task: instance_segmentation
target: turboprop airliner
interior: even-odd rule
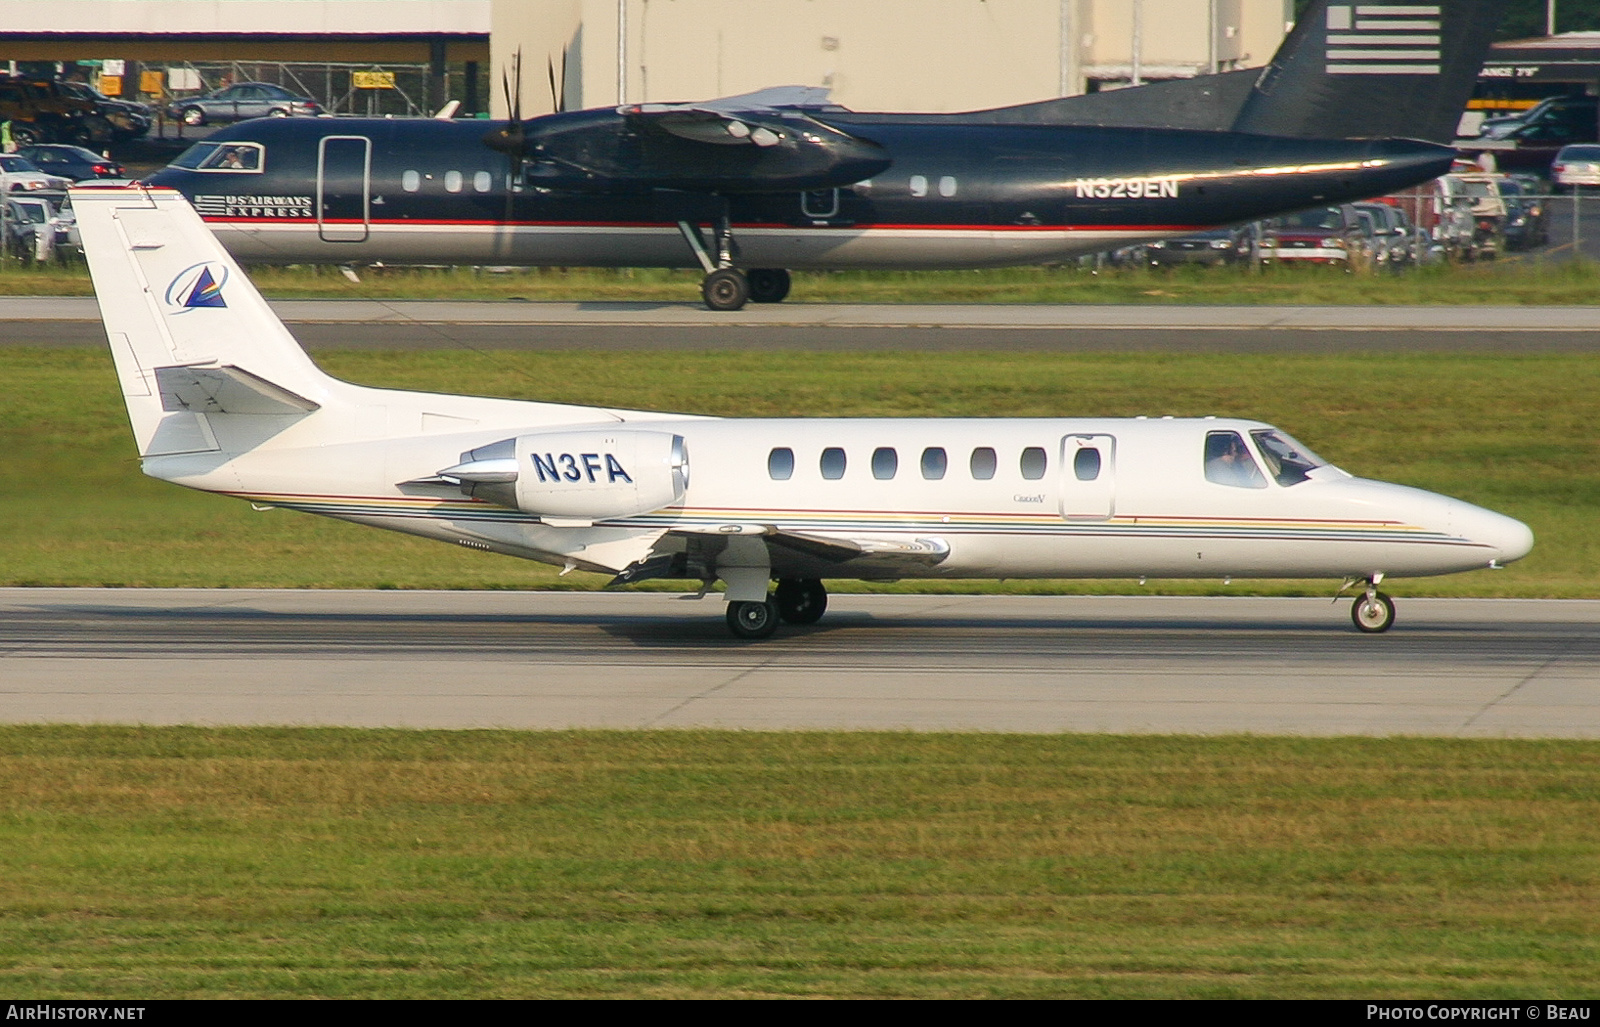
[[[1517,520],[1445,496],[1352,476],[1269,424],[1236,418],[770,419],[727,418],[374,389],[337,380],[317,369],[181,194],[164,188],[74,188],[72,198],[143,470],[153,477],[256,504],[308,512],[559,566],[613,575],[613,585],[661,578],[724,584],[727,626],[739,639],[767,638],[781,622],[810,625],[825,613],[827,579],[1138,578],[1328,578],[1356,588],[1351,618],[1362,632],[1388,630],[1395,604],[1379,587],[1386,579],[1500,567],[1529,553],[1533,534]]]
[[[1041,263],[1314,207],[1383,195],[1445,174],[1457,155],[1450,143],[1503,10],[1505,0],[1366,0],[1358,4],[1317,0],[1308,6],[1266,69],[954,115],[856,112],[826,103],[826,89],[791,86],[703,102],[629,104],[493,122],[406,119],[266,118],[209,135],[147,181],[184,192],[233,254],[248,263],[435,264],[701,268],[703,301],[717,311],[785,298],[792,269],[976,268]]]

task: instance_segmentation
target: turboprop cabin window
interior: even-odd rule
[[[768,461],[769,476],[774,480],[789,480],[793,474],[795,462],[792,449],[785,447],[779,447],[771,450]]]
[[[1230,431],[1208,432],[1205,444],[1205,476],[1207,481],[1226,486],[1246,488],[1267,488],[1267,481],[1260,471],[1239,433]]]
[[[923,451],[921,458],[921,473],[923,478],[927,480],[942,480],[946,474],[948,463],[946,451],[941,447],[929,447]]]
[[[1280,485],[1291,486],[1308,479],[1309,472],[1319,466],[1323,466],[1326,462],[1286,434],[1275,430],[1256,430],[1251,433],[1271,474]]]
[[[969,464],[972,477],[977,480],[989,480],[994,477],[997,467],[997,458],[994,448],[981,447],[973,450]]]
[[[421,183],[421,177],[420,172],[413,170],[407,170],[402,173],[401,185],[404,192],[415,192],[419,191]]]
[[[1045,476],[1048,464],[1048,458],[1045,450],[1040,447],[1027,447],[1022,452],[1020,460],[1020,469],[1022,477],[1027,480],[1039,480]]]
[[[822,478],[829,480],[837,480],[843,478],[846,467],[846,454],[842,448],[834,447],[823,449],[820,460],[820,467]]]

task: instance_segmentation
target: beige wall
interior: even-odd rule
[[[495,69],[507,67],[519,45],[523,55],[523,111],[529,115],[551,110],[548,66],[566,64],[565,89],[568,108],[610,105],[619,101],[618,13],[626,9],[624,98],[629,102],[707,99],[786,84],[830,86],[833,101],[858,110],[957,111],[1020,104],[1084,91],[1087,79],[1125,80],[1131,73],[1134,0],[622,0],[493,0],[491,50]],[[1143,0],[1141,63],[1145,79],[1193,75],[1209,71],[1208,22],[1216,11],[1218,64],[1223,69],[1263,65],[1282,39],[1289,0]],[[495,114],[506,113],[495,70]]]

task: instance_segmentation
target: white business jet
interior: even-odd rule
[[[739,638],[766,638],[780,623],[813,624],[827,606],[823,578],[1329,578],[1357,587],[1352,618],[1360,631],[1382,632],[1394,622],[1394,603],[1378,587],[1385,579],[1499,567],[1530,552],[1533,534],[1519,521],[1442,495],[1350,476],[1267,423],[1229,419],[731,419],[375,389],[335,380],[315,367],[179,192],[137,187],[73,189],[73,203],[145,474],[188,487],[616,577],[614,584],[666,578],[726,583],[727,625]]]

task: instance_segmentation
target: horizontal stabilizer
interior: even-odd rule
[[[318,404],[234,366],[215,368],[171,366],[155,368],[155,375],[164,411],[212,414],[307,414],[320,408]]]

